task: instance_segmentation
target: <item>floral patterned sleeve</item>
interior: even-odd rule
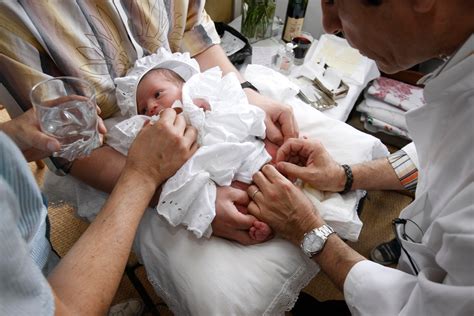
[[[188,51],[193,56],[221,41],[212,21],[204,9],[204,0],[145,0],[141,1],[129,0],[49,1],[21,1],[0,1],[0,56],[1,82],[23,111],[31,107],[29,93],[32,86],[41,80],[54,76],[73,76],[82,78],[92,83],[97,93],[96,100],[102,111],[101,116],[106,119],[117,112],[114,79],[123,76],[139,57],[156,52],[158,48],[162,47],[175,51]]]

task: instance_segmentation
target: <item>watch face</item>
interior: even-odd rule
[[[311,253],[312,254],[321,250],[324,244],[324,240],[315,233],[315,231],[311,231],[305,238],[303,242],[303,247],[305,252],[309,254]]]

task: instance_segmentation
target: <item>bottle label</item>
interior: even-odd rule
[[[287,23],[283,37],[283,41],[289,42],[293,39],[292,38],[296,37],[300,35],[302,30],[304,19],[305,18],[296,18],[288,17],[287,19]]]

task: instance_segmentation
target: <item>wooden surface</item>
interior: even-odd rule
[[[233,0],[207,0],[205,6],[207,12],[215,22],[221,22],[228,23],[233,20]]]

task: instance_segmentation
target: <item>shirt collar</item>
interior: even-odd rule
[[[416,84],[424,85],[429,81],[435,78],[444,71],[448,70],[469,56],[474,54],[474,34],[471,34],[465,43],[444,63],[434,71],[432,73],[428,74],[420,79]]]

